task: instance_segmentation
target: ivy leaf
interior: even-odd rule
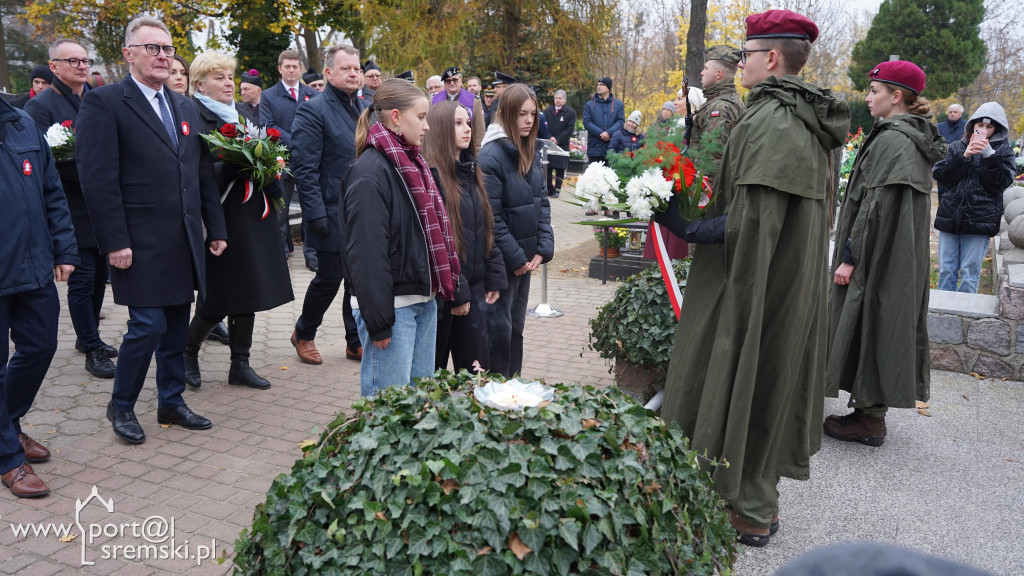
[[[578,550],[578,537],[580,528],[579,523],[574,519],[564,518],[560,520],[559,527],[559,534],[564,541],[571,546],[573,550]]]

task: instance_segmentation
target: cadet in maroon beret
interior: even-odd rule
[[[896,60],[884,62],[877,65],[869,74],[872,80],[892,84],[912,90],[916,94],[920,94],[926,88],[926,77],[924,71],[913,62]]]
[[[819,33],[815,23],[788,10],[774,10],[747,17],[748,35],[741,54],[742,86],[751,89],[743,115],[732,128],[715,185],[717,197],[701,219],[687,222],[673,209],[657,214],[656,221],[700,248],[695,251],[667,375],[661,417],[677,424],[691,440],[691,448],[730,465],[714,467],[712,475],[717,493],[729,504],[730,519],[743,545],[764,547],[779,526],[779,477],[808,480],[810,456],[820,449],[826,355],[827,285],[820,265],[827,260],[831,150],[841,146],[849,129],[850,117],[848,104],[798,76]]]

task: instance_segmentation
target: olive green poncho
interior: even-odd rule
[[[851,393],[850,407],[884,406],[913,409],[916,401],[929,399],[929,342],[927,328],[930,265],[929,248],[931,213],[932,164],[945,157],[947,145],[926,117],[904,114],[878,120],[859,151],[839,215],[832,272],[840,265],[846,239],[850,239],[855,269],[847,286],[831,284],[826,395],[836,397],[840,389]]]
[[[698,247],[691,268],[667,377],[662,417],[678,423],[691,440],[691,448],[730,462],[713,470],[716,489],[726,501],[736,499],[741,476],[757,479],[778,477],[809,478],[809,457],[820,448],[827,332],[827,198],[831,185],[830,150],[841,145],[849,129],[850,115],[846,102],[794,76],[768,78],[754,86],[739,122],[733,128],[715,186],[718,195],[709,208],[706,219],[728,213],[724,244]]]

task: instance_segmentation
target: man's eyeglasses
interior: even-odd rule
[[[91,67],[95,63],[95,59],[64,58],[54,58],[50,60],[55,62],[60,61],[66,62],[73,68],[78,68],[84,63],[87,67]]]
[[[749,54],[760,52],[770,52],[772,49],[755,49],[751,50],[741,50],[741,62],[746,63]]]
[[[451,77],[446,79],[443,81],[445,84],[453,84],[460,81],[461,79],[462,78],[455,77]]]
[[[135,45],[128,45],[127,48],[136,47],[144,47],[148,55],[153,56],[157,56],[162,51],[166,57],[173,57],[176,51],[176,47],[169,45],[147,44],[137,44]]]

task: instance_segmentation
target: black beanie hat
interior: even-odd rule
[[[37,78],[43,79],[47,82],[52,84],[54,80],[54,75],[48,66],[42,65],[37,65],[32,68],[30,76],[30,82]]]
[[[606,76],[607,77],[603,77],[598,80],[599,83],[603,84],[611,91],[613,86],[613,82],[611,78]]]

